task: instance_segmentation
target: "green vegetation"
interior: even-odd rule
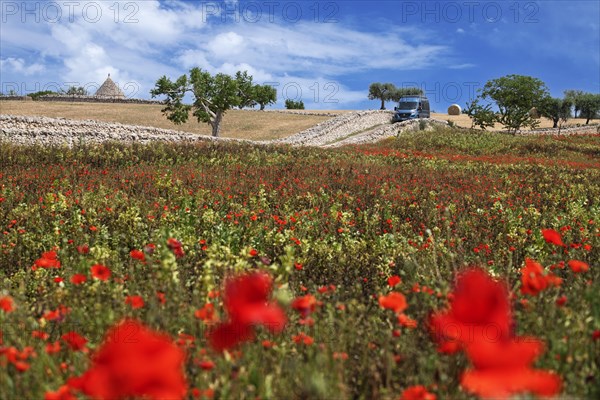
[[[460,385],[460,375],[470,366],[465,356],[441,354],[430,333],[429,318],[433,312],[446,309],[455,272],[477,264],[505,283],[511,295],[515,334],[538,337],[546,345],[534,368],[554,371],[562,378],[564,397],[598,398],[600,369],[598,350],[600,331],[600,185],[600,136],[527,137],[439,128],[433,132],[421,131],[372,145],[333,149],[273,147],[228,143],[130,145],[110,143],[94,146],[56,147],[0,145],[0,330],[0,398],[42,398],[90,368],[91,355],[101,346],[106,329],[125,318],[136,318],[152,329],[163,332],[187,354],[183,361],[188,397],[241,398],[309,398],[313,399],[398,398],[408,388],[420,384],[439,398],[471,399]],[[279,303],[289,319],[284,331],[275,334],[262,327],[240,347],[223,354],[211,349],[205,335],[217,321],[229,318],[221,287],[227,276],[260,269],[274,278],[273,302]],[[534,295],[522,293],[525,258],[542,263],[544,273],[562,279]],[[381,307],[379,298],[394,292],[407,298],[401,315]],[[304,315],[291,300],[310,294],[316,299]],[[566,247],[545,241],[542,229],[558,231]],[[62,337],[71,331],[87,340],[82,347]],[[567,263],[574,259],[589,265],[589,271],[576,272]]]

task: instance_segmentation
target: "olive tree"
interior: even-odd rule
[[[529,76],[517,75],[513,74],[488,81],[481,91],[481,97],[485,99],[490,99],[494,101],[498,109],[496,120],[507,128],[509,132],[515,133],[522,127],[536,128],[540,123],[529,113],[532,107],[538,108],[543,98],[547,97],[549,94],[547,87],[541,80]]]
[[[181,124],[188,121],[190,110],[199,122],[205,122],[211,126],[213,137],[219,137],[221,122],[226,111],[241,104],[249,99],[242,98],[242,92],[247,86],[248,75],[241,73],[234,78],[228,75],[221,73],[213,75],[196,67],[190,70],[189,75],[182,75],[175,82],[165,76],[157,80],[155,88],[151,90],[152,97],[163,95],[167,96],[162,112],[175,124]],[[193,104],[185,104],[183,100],[187,93],[191,93],[193,97]]]
[[[571,116],[571,110],[572,104],[569,99],[563,99],[547,97],[542,100],[538,109],[541,115],[552,120],[553,122],[553,128],[557,128],[559,122],[565,123]]]
[[[260,106],[260,110],[264,110],[266,105],[273,104],[277,101],[277,89],[269,85],[256,85],[254,88],[255,99],[257,104]]]
[[[372,83],[369,88],[369,92],[368,96],[369,100],[373,100],[378,99],[381,101],[381,105],[380,109],[385,111],[385,102],[391,100],[394,94],[397,89],[392,83],[380,83]]]
[[[600,113],[600,94],[585,93],[576,98],[576,106],[580,111],[580,117],[586,119],[586,126],[591,119],[598,118]]]

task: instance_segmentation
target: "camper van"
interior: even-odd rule
[[[399,122],[411,119],[422,118],[430,118],[430,107],[429,100],[424,96],[405,96],[400,99],[398,105],[394,109],[396,112],[393,117],[393,122]]]

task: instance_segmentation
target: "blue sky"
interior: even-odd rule
[[[285,98],[302,99],[309,109],[361,109],[378,108],[378,102],[367,100],[368,87],[371,82],[391,82],[399,86],[421,86],[431,100],[433,109],[444,112],[451,103],[464,105],[487,80],[510,74],[530,75],[542,79],[555,97],[560,97],[566,88],[600,93],[600,1],[586,1],[285,1],[281,0],[251,1],[28,1],[0,0],[0,91],[7,92],[11,89],[23,94],[41,90],[83,86],[94,92],[109,74],[129,97],[146,98],[157,79],[164,74],[174,79],[195,66],[211,71],[233,74],[238,70],[249,70],[256,83],[268,83],[278,87],[278,103],[272,108],[282,108]]]

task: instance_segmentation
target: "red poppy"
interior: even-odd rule
[[[292,339],[296,344],[305,344],[303,345],[309,346],[313,344],[314,343],[314,339],[310,336],[302,332],[297,335],[293,336]]]
[[[166,297],[165,293],[158,291],[156,293],[157,299],[160,304],[165,304],[166,302]]]
[[[70,280],[72,284],[78,285],[84,283],[87,279],[86,275],[82,274],[74,274],[71,278]]]
[[[202,308],[195,311],[194,316],[198,319],[202,320],[206,323],[211,323],[217,321],[218,319],[215,313],[214,306],[212,303],[206,303]]]
[[[93,356],[91,367],[80,377],[69,379],[68,385],[90,397],[98,399],[121,399],[136,398],[159,399],[183,399],[187,391],[187,385],[183,370],[185,355],[184,351],[177,347],[168,336],[152,331],[137,321],[131,320],[125,320],[108,330],[103,343]]]
[[[56,251],[47,251],[49,252],[44,252],[40,258],[34,262],[34,265],[30,268],[34,271],[40,268],[48,269],[49,268],[60,268],[61,264],[57,257]]]
[[[544,269],[542,265],[532,259],[526,258],[525,261],[525,267],[521,270],[522,276],[522,284],[521,293],[535,296],[540,292],[544,290],[551,285],[560,286],[562,279],[550,273],[544,274]]]
[[[401,283],[402,281],[400,277],[396,275],[395,275],[388,278],[388,285],[391,287],[393,287]]]
[[[145,260],[145,254],[144,252],[140,250],[135,249],[130,251],[130,256],[134,259],[144,262]]]
[[[298,311],[303,317],[305,317],[314,311],[317,303],[316,299],[313,295],[309,294],[308,295],[302,296],[297,298],[292,301],[291,306],[294,310]]]
[[[183,246],[181,242],[178,240],[174,238],[169,238],[167,241],[167,246],[172,250],[176,257],[176,258],[180,258],[184,256]]]
[[[570,260],[569,262],[568,260],[568,265],[572,270],[574,273],[587,272],[589,269],[589,265],[586,263],[582,261],[576,260]]]
[[[61,338],[68,344],[71,349],[75,351],[79,351],[84,349],[86,344],[87,344],[87,340],[83,337],[74,331],[71,331],[61,336]]]
[[[404,390],[401,396],[400,400],[436,400],[436,395],[431,393],[427,391],[426,387],[421,385],[415,385],[417,386],[412,386]]]
[[[71,392],[71,388],[66,385],[62,385],[57,391],[53,392],[46,392],[44,396],[44,400],[77,400],[77,397]]]
[[[91,272],[92,276],[98,279],[106,282],[111,275],[111,272],[109,268],[105,266],[100,264],[96,264],[91,267]]]
[[[251,257],[255,257],[259,254],[257,250],[255,249],[251,249],[249,253],[250,258]]]
[[[398,322],[403,326],[412,329],[416,328],[418,324],[416,320],[412,319],[405,314],[403,313],[402,313],[398,315]]]
[[[213,361],[209,360],[203,360],[199,362],[198,361],[198,366],[203,370],[207,371],[211,370],[215,367],[215,363]]]
[[[450,307],[446,312],[434,314],[430,320],[432,332],[439,345],[444,347],[444,353],[453,348],[458,349],[463,345],[472,341],[487,340],[492,336],[497,339],[509,337],[512,323],[510,307],[507,290],[503,284],[493,279],[483,270],[479,268],[471,268],[459,274],[457,278],[454,290],[450,297]],[[448,341],[456,341],[458,345],[445,346]]]
[[[556,305],[560,307],[564,306],[567,302],[567,297],[564,295],[563,295],[556,299]]]
[[[552,229],[542,229],[542,233],[544,238],[547,243],[553,244],[559,246],[565,247],[565,244],[563,243],[561,235],[556,231]]]
[[[0,297],[0,310],[2,310],[7,313],[12,312],[14,309],[14,303],[12,297],[8,296],[4,296]]]
[[[145,303],[142,297],[137,295],[133,295],[135,296],[126,296],[125,303],[130,305],[134,309],[138,309],[144,307]]]
[[[219,351],[234,346],[238,343],[253,339],[253,325],[263,325],[273,332],[279,332],[283,330],[286,320],[283,310],[276,304],[268,302],[273,282],[268,274],[260,272],[255,272],[230,279],[226,282],[223,299],[225,307],[229,315],[229,321],[218,326],[209,333],[209,340],[214,348]]]
[[[405,310],[408,306],[404,295],[400,293],[396,292],[392,292],[387,296],[379,296],[379,302],[380,306],[384,308],[393,310],[394,312],[399,313]]]
[[[518,393],[532,393],[542,396],[552,396],[558,394],[561,388],[561,378],[553,372],[532,369],[531,365],[543,352],[543,346],[541,342],[534,338],[521,337],[508,340],[490,341],[482,341],[471,343],[466,349],[468,356],[475,368],[465,371],[461,379],[461,385],[467,390],[481,397],[490,398],[507,398]]]

